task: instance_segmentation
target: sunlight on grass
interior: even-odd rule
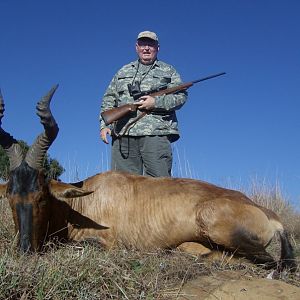
[[[19,253],[17,249],[17,240],[10,208],[6,199],[1,199],[0,204],[0,299],[98,299],[175,299],[181,295],[181,291],[184,284],[199,276],[210,275],[218,271],[233,270],[257,278],[264,278],[270,276],[270,272],[241,259],[234,259],[230,253],[223,252],[214,261],[180,252],[176,250],[168,251],[159,250],[150,252],[122,249],[105,251],[97,242],[70,243],[57,245],[49,241],[43,254],[24,255]],[[249,185],[245,187],[240,182],[235,184],[231,178],[226,183],[226,187],[239,190],[245,193],[258,204],[269,208],[279,215],[288,231],[297,257],[298,266],[300,261],[300,215],[285,198],[281,191],[279,182],[272,186],[265,181],[260,181],[256,179],[249,179]],[[109,160],[106,153],[100,155],[100,165],[92,170],[88,164],[83,167],[78,165],[76,155],[62,166],[67,170],[62,179],[67,182],[77,181],[96,173],[105,171],[109,169]],[[175,147],[174,152],[177,157],[174,172],[174,176],[198,178],[198,176],[186,158]],[[288,272],[276,274],[275,278],[300,287],[299,270],[292,274]],[[267,249],[277,260],[280,255],[280,242],[277,237]]]

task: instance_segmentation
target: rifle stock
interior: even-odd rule
[[[105,123],[105,125],[109,125],[118,120],[124,117],[128,114],[137,110],[138,105],[134,103],[130,103],[132,104],[126,104],[119,107],[116,107],[108,110],[101,113],[102,118]]]
[[[106,125],[109,125],[118,120],[124,117],[129,114],[129,113],[134,112],[138,109],[139,103],[129,103],[131,104],[126,104],[119,107],[114,107],[116,108],[109,109],[101,113],[101,116]],[[207,80],[212,78],[226,74],[227,73],[224,72],[213,75],[197,80],[181,84],[180,85],[168,88],[151,93],[151,91],[144,94],[152,97],[171,94],[186,90],[190,87],[197,83],[201,81]]]

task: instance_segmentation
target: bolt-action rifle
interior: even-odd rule
[[[150,90],[141,92],[139,94],[137,99],[143,96],[148,95],[153,97],[158,96],[171,94],[186,90],[192,86],[196,83],[217,77],[226,74],[225,71],[217,74],[212,75],[196,80],[189,82],[184,83],[177,86],[172,87],[168,88],[164,85],[155,89]],[[101,113],[102,118],[106,125],[112,124],[114,122],[124,117],[130,113],[137,111],[140,103],[130,103],[124,105],[107,110]],[[148,113],[148,111],[144,111],[135,118],[135,119],[128,123],[125,130],[131,125]]]

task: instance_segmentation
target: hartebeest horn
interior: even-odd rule
[[[43,166],[43,161],[48,150],[52,143],[55,139],[58,133],[59,129],[57,124],[51,112],[50,107],[50,103],[53,95],[58,87],[56,84],[37,104],[36,108],[37,110],[37,114],[40,118],[41,123],[44,128],[44,132],[38,136],[35,142],[30,148],[27,153],[25,160],[29,166],[35,169],[41,169]]]
[[[10,165],[10,171],[14,170],[16,168],[21,164],[23,157],[21,148],[17,141],[9,134],[2,129],[2,118],[5,110],[4,107],[4,102],[2,94],[0,89],[0,145],[2,146],[6,153],[9,159]]]

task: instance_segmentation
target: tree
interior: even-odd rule
[[[65,170],[56,159],[51,158],[48,154],[46,154],[44,159],[44,163],[43,164],[47,178],[56,179],[56,181],[59,177]],[[9,160],[3,148],[0,145],[0,178],[5,181],[8,179],[9,169]],[[28,144],[25,142],[21,140],[17,141],[22,148],[23,156],[25,156],[29,148]]]
[[[4,180],[7,180],[7,178],[9,167],[9,161],[8,157],[5,152],[3,148],[0,145],[0,178]]]

